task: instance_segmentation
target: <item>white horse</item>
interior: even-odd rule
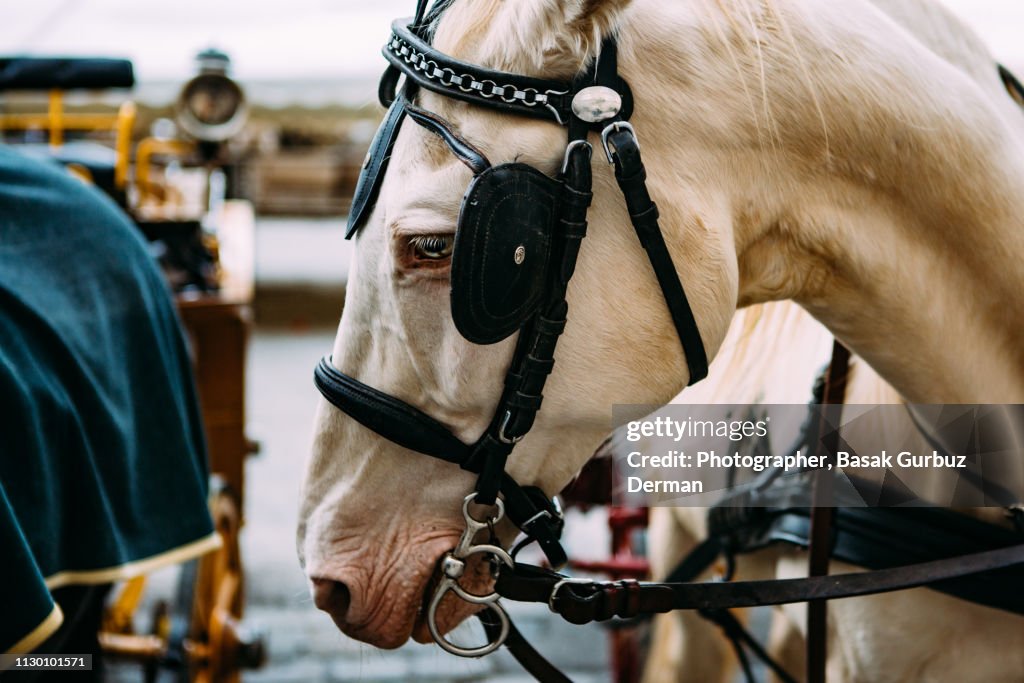
[[[710,356],[718,352],[737,307],[789,298],[803,305],[912,402],[1024,402],[1024,301],[1018,296],[1024,285],[1024,117],[998,78],[992,59],[974,36],[934,3],[919,1],[893,7],[863,0],[826,4],[797,0],[634,0],[455,0],[439,19],[434,46],[464,61],[521,73],[566,79],[583,68],[609,31],[618,35],[620,69],[637,100],[634,117],[663,228]],[[448,303],[449,250],[456,213],[471,173],[417,126],[405,125],[398,137],[378,201],[359,237],[348,296],[332,357],[337,368],[432,415],[470,442],[484,430],[498,398],[514,341],[483,347],[466,342],[453,326]],[[347,634],[385,648],[429,638],[421,607],[438,558],[455,544],[462,527],[458,503],[472,487],[472,475],[387,442],[324,403],[318,412],[315,443],[303,494],[297,547],[317,602]],[[688,383],[688,373],[662,295],[632,231],[610,169],[596,161],[591,226],[569,294],[571,316],[537,423],[509,460],[510,475],[554,494],[569,481],[608,431],[611,403],[665,404]],[[424,93],[418,103],[446,118],[495,163],[518,159],[554,174],[562,157],[565,131],[551,124],[502,115]],[[438,611],[441,627],[449,630],[472,610],[447,599]]]
[[[887,595],[830,602],[829,681],[1019,681],[1024,667],[1024,618],[966,602],[931,590],[920,589]],[[741,311],[709,374],[708,381],[683,392],[675,401],[688,404],[721,403],[795,403],[809,400],[811,380],[826,360],[831,337],[817,322],[793,304],[773,304]],[[691,610],[657,616],[644,673],[644,683],[665,683],[681,681],[729,681],[735,665],[730,646],[718,628]],[[704,508],[652,508],[647,542],[654,577],[665,577],[696,543],[706,536]],[[770,651],[798,680],[804,672],[805,607],[801,604],[778,608],[773,615]],[[807,554],[788,545],[737,557],[737,579],[761,579],[806,576]],[[900,395],[856,356],[852,361],[845,398],[850,405],[901,404]],[[982,509],[970,511],[992,523],[1010,525],[1003,509]],[[888,422],[893,413],[882,413],[873,424],[876,430],[902,429]],[[938,472],[928,471],[914,481],[915,490],[923,492]],[[607,449],[614,453],[635,450],[637,444],[613,442]],[[902,442],[912,452],[926,452],[930,447],[919,437],[920,443]],[[836,574],[855,570],[838,561],[832,567]],[[683,441],[678,448],[691,451],[691,446]]]

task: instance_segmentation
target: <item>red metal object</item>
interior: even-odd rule
[[[613,463],[611,457],[596,457],[587,462],[577,477],[562,491],[561,496],[567,505],[574,506],[587,510],[594,506],[611,504],[613,480]]]
[[[639,532],[646,529],[649,517],[647,508],[620,508],[611,506],[613,475],[611,458],[595,458],[588,463],[578,477],[562,494],[567,505],[574,505],[585,510],[597,505],[608,506],[607,517],[611,534],[610,558],[606,560],[574,560],[569,563],[575,570],[606,575],[612,579],[648,579],[650,574],[649,562],[638,548],[636,541]],[[642,666],[637,628],[627,626],[610,630],[613,680],[617,683],[635,683],[639,682]]]
[[[607,560],[593,561],[579,560],[570,562],[571,566],[577,570],[589,573],[606,574],[615,579],[630,578],[639,580],[648,578],[649,572],[649,566],[647,560],[643,558],[632,559],[626,558],[616,558]]]

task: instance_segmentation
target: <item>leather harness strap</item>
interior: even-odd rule
[[[492,167],[485,154],[456,132],[449,123],[436,114],[409,103],[405,105],[406,113],[420,125],[436,135],[447,145],[448,149],[468,167],[476,176]]]
[[[513,624],[509,624],[509,630],[503,645],[522,667],[539,682],[546,683],[572,683],[572,681],[537,651]],[[476,614],[489,638],[493,640],[497,637],[500,631],[500,624],[493,619],[492,611],[486,610]]]
[[[814,441],[816,454],[832,467],[839,440],[839,427],[849,371],[850,352],[840,341],[834,340],[832,356],[826,375],[821,403],[823,407],[817,425],[817,437]],[[815,473],[812,494],[811,531],[808,552],[808,576],[827,576],[832,552],[832,535],[836,511],[832,499],[833,478],[831,470],[820,470]],[[807,603],[807,617],[806,670],[808,683],[825,683],[827,658],[827,602],[823,600],[812,600]]]
[[[678,335],[689,372],[689,385],[695,384],[705,378],[708,372],[708,360],[704,344],[692,310],[672,258],[668,250],[658,221],[659,212],[649,193],[646,183],[647,174],[641,158],[639,145],[631,127],[622,126],[607,136],[609,150],[615,150],[610,154],[615,164],[615,175],[625,201],[633,227],[647,254],[658,281]]]
[[[816,577],[730,582],[657,583],[630,580],[612,581],[595,581],[569,578],[554,571],[517,562],[512,570],[502,570],[497,577],[496,590],[503,597],[515,601],[547,604],[570,623],[579,624],[682,610],[708,610],[764,606],[864,596],[907,589],[1024,563],[1024,544],[893,568]]]

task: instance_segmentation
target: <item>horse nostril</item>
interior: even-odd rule
[[[328,579],[312,578],[314,604],[317,608],[328,613],[338,626],[346,623],[346,616],[351,600],[350,592],[346,585],[340,582]]]

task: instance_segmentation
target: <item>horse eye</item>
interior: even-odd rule
[[[454,235],[427,235],[410,239],[416,258],[426,260],[440,260],[445,259],[451,256],[454,244]]]

